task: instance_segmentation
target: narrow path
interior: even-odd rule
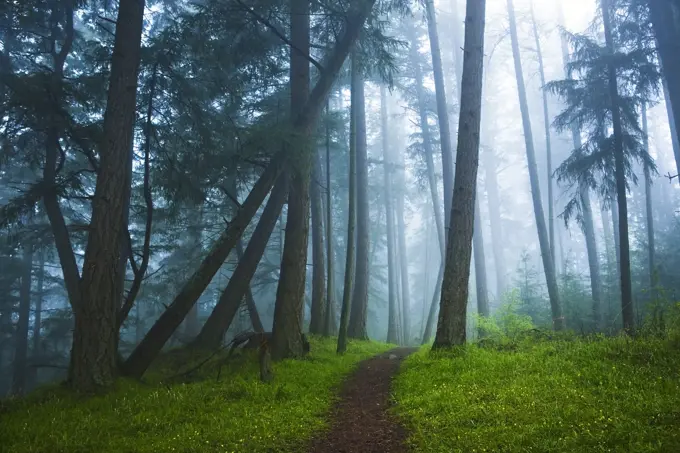
[[[333,409],[331,416],[330,430],[323,433],[311,442],[309,453],[399,453],[408,451],[405,446],[406,432],[388,411],[390,404],[390,391],[392,378],[398,370],[401,362],[405,357],[417,350],[417,348],[396,348],[360,363],[358,369],[346,380],[340,393],[340,400]]]

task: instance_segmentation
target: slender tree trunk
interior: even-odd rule
[[[444,218],[445,229],[448,230],[450,224],[451,202],[453,191],[453,157],[450,131],[448,110],[441,57],[435,9],[433,0],[426,0],[425,3],[427,16],[428,30],[432,59],[433,73],[435,85],[435,89],[440,137],[440,145],[442,154],[444,199]],[[448,240],[448,233],[445,233],[444,239]]]
[[[32,267],[33,267],[33,245],[29,243],[23,244],[23,254],[22,259],[23,271],[21,277],[21,281],[19,297],[19,314],[15,336],[14,371],[12,385],[12,395],[22,396],[26,392],[27,378],[28,340],[31,299]]]
[[[466,318],[475,212],[477,176],[479,153],[482,100],[482,87],[484,54],[485,0],[467,0],[466,14],[465,40],[464,44],[465,54],[463,66],[461,108],[459,122],[459,136],[457,150],[453,200],[450,214],[451,226],[447,243],[445,269],[441,295],[439,318],[433,349],[463,344],[466,340]]]
[[[608,77],[609,93],[612,105],[612,118],[614,138],[615,175],[616,181],[619,223],[621,298],[624,331],[632,335],[634,328],[634,309],[633,305],[628,228],[628,211],[626,195],[626,183],[622,129],[616,69],[611,60],[608,64]],[[606,44],[609,52],[613,54],[614,47],[609,16],[610,8],[608,0],[601,0],[601,4]]]
[[[410,322],[410,311],[411,307],[410,296],[410,290],[408,270],[408,256],[405,235],[406,225],[405,227],[404,198],[404,187],[405,181],[403,168],[404,164],[403,159],[399,159],[400,168],[398,171],[400,175],[398,179],[397,189],[398,195],[396,201],[397,235],[400,267],[400,279],[402,291],[401,293],[402,311],[402,327],[404,344],[409,344],[411,339]]]
[[[662,80],[664,97],[670,131],[673,153],[675,158],[677,175],[680,175],[680,140],[678,136],[678,130],[675,121],[675,117],[668,90],[668,84],[665,77]]]
[[[274,229],[287,195],[287,176],[283,173],[279,178],[266,205],[255,230],[242,257],[239,261],[237,266],[219,300],[194,342],[196,346],[209,349],[218,347],[233,320],[244,298],[249,291],[252,278],[263,255],[270,237]]]
[[[366,328],[367,318],[368,293],[369,285],[370,219],[368,191],[368,166],[366,124],[366,107],[362,63],[356,54],[352,61],[353,65],[357,63],[357,79],[352,86],[352,92],[356,91],[356,118],[355,122],[356,170],[356,254],[355,273],[352,301],[347,335],[351,338],[366,340],[368,336]]]
[[[483,238],[483,230],[479,198],[476,197],[474,208],[474,224],[473,243],[475,270],[475,279],[476,287],[478,315],[488,317],[490,313],[488,298],[488,292],[484,245]]]
[[[253,329],[255,332],[260,333],[264,332],[264,327],[257,309],[252,292],[250,285],[246,291],[245,296],[245,300],[247,308]],[[243,259],[245,254],[244,252],[243,245],[241,239],[237,244],[237,256],[240,263]]]
[[[387,101],[386,88],[381,85],[380,90],[380,94],[381,106],[380,110],[381,120],[381,131],[384,167],[384,175],[386,224],[388,268],[388,321],[387,342],[395,344],[398,342],[397,323],[396,319],[397,305],[397,263],[395,247],[396,243],[395,238],[394,209],[393,205],[394,197],[392,185],[392,153],[390,149],[388,122]]]
[[[203,211],[203,206],[195,207],[193,208],[198,208],[198,214],[190,221],[194,224],[189,226],[189,238],[187,254],[191,263],[201,258],[202,253]],[[192,307],[184,321],[184,338],[188,341],[193,340],[198,334],[200,330],[199,314],[199,304],[195,303]]]
[[[535,218],[544,270],[547,283],[553,321],[554,330],[563,330],[566,326],[559,298],[554,262],[551,255],[549,238],[542,204],[536,159],[535,155],[532,130],[520,55],[513,1],[507,0],[507,5],[510,27],[510,33],[512,44],[514,65],[524,132],[527,159]]]
[[[546,142],[546,153],[548,189],[548,228],[550,249],[553,260],[553,267],[556,267],[555,260],[556,256],[555,245],[554,204],[553,185],[553,177],[550,125],[550,119],[548,105],[548,92],[542,88],[542,96],[545,138]],[[533,0],[529,2],[533,33],[537,54],[541,87],[545,87],[546,81],[540,39],[534,13],[533,4]]]
[[[647,235],[649,278],[650,295],[652,300],[656,299],[655,256],[654,218],[652,196],[652,183],[649,165],[644,165],[645,192],[646,222]],[[645,103],[642,103],[642,114],[643,143],[645,152],[649,154],[648,124],[647,123],[647,108]]]
[[[349,321],[355,264],[355,235],[356,213],[356,191],[357,177],[356,173],[357,159],[357,128],[359,104],[359,91],[363,89],[363,80],[360,75],[360,68],[358,68],[358,58],[355,50],[352,54],[351,67],[351,96],[350,119],[349,168],[349,177],[348,214],[345,269],[344,278],[344,286],[339,330],[338,337],[337,353],[342,354],[346,351],[347,335]]]
[[[331,185],[330,156],[330,129],[327,121],[325,126],[326,138],[326,154],[325,158],[326,168],[326,186],[325,190],[326,200],[326,247],[327,271],[326,304],[324,326],[324,335],[329,336],[337,334],[335,299],[335,275],[333,237],[333,221],[332,208]],[[328,117],[329,112],[329,107],[327,102],[326,111]]]
[[[39,252],[39,265],[36,278],[37,290],[35,298],[35,302],[34,319],[32,335],[32,358],[35,360],[40,353],[42,341],[41,331],[42,321],[42,308],[44,293],[45,263],[45,252],[43,248]],[[33,366],[30,370],[30,380],[34,387],[37,382],[37,367]]]
[[[596,330],[600,327],[602,315],[602,284],[594,222],[590,200],[589,189],[585,182],[581,181],[579,184],[579,194],[583,221],[581,225],[584,233],[588,258],[591,286],[591,294],[593,306],[593,313],[594,325]],[[565,68],[565,77],[570,78],[570,74],[566,71],[566,66],[570,59],[568,49],[568,44],[565,36],[561,35],[561,48],[563,60],[563,64]],[[572,141],[574,149],[578,149],[582,147],[581,135],[577,124],[573,123],[571,127]],[[564,22],[561,4],[558,4],[559,24],[564,27]]]
[[[311,203],[312,235],[313,274],[312,281],[312,299],[309,331],[313,334],[321,334],[324,332],[325,296],[326,290],[324,254],[324,240],[323,217],[322,194],[323,190],[321,166],[318,150],[313,157]]]
[[[676,130],[675,138],[677,141],[677,132],[680,128],[680,115],[671,115],[680,111],[680,61],[677,57],[680,51],[680,5],[671,0],[648,0],[652,24],[658,45],[657,46],[665,83],[665,97],[669,105],[669,121],[672,130]],[[674,147],[677,173],[680,174],[680,147]]]

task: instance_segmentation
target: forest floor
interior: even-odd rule
[[[399,453],[407,451],[405,444],[407,433],[389,409],[392,403],[391,393],[392,381],[399,369],[402,360],[418,348],[396,348],[360,363],[357,370],[345,380],[337,402],[331,413],[330,430],[321,433],[311,442],[310,453]]]

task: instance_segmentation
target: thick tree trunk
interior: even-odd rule
[[[381,109],[380,107],[382,147],[384,166],[384,185],[385,189],[384,196],[385,203],[386,221],[388,272],[388,321],[387,342],[395,344],[398,342],[397,323],[396,319],[397,303],[397,262],[395,250],[395,238],[394,209],[393,205],[394,197],[392,185],[392,170],[393,162],[391,157],[392,153],[390,149],[388,122],[387,101],[386,88],[381,85],[380,90]]]
[[[351,338],[366,340],[368,336],[366,328],[367,318],[368,294],[370,274],[369,263],[370,241],[370,219],[368,189],[368,164],[366,126],[366,109],[364,81],[362,63],[356,54],[351,63],[357,63],[357,73],[351,73],[357,79],[353,81],[352,90],[356,92],[355,146],[356,152],[356,228],[355,273],[351,308],[347,335]]]
[[[545,219],[541,197],[539,180],[533,141],[533,136],[520,55],[513,1],[507,0],[507,4],[516,80],[518,89],[520,107],[524,132],[527,159],[535,218],[543,264],[549,294],[554,330],[562,330],[566,327],[559,298],[554,262],[551,254],[549,237]]]
[[[12,395],[21,396],[26,392],[27,380],[28,339],[31,298],[32,268],[33,264],[33,245],[27,242],[23,247],[22,263],[23,267],[19,296],[19,313],[15,337],[14,371],[12,385]]]
[[[433,349],[463,344],[466,340],[466,318],[475,212],[477,176],[479,154],[482,96],[485,16],[486,0],[467,0],[464,49],[465,53],[463,67],[461,104],[453,199],[450,218],[451,222],[447,244],[444,277],[442,287],[439,317]]]
[[[616,183],[619,224],[621,297],[623,326],[627,333],[632,334],[634,329],[634,309],[633,305],[628,228],[628,211],[626,195],[627,191],[626,186],[623,140],[623,134],[620,111],[616,69],[611,60],[608,65],[608,86],[611,103],[614,140],[615,176]],[[614,46],[609,16],[610,8],[608,0],[601,0],[605,39],[608,51],[613,54]]]
[[[655,36],[658,44],[658,53],[662,68],[667,95],[666,99],[670,107],[669,113],[680,111],[680,60],[677,56],[680,52],[680,5],[671,0],[648,0],[649,9]],[[680,129],[680,115],[669,115],[669,120],[673,119],[670,127],[675,130],[677,140],[677,133]],[[674,147],[677,173],[680,174],[680,149]]]
[[[323,189],[320,157],[318,152],[314,152],[312,174],[311,207],[312,231],[312,245],[313,267],[311,311],[309,331],[313,334],[321,334],[324,332],[326,284],[325,278],[323,214],[322,197]]]
[[[451,203],[453,192],[453,158],[447,101],[444,81],[438,32],[437,27],[436,14],[433,0],[426,0],[425,2],[429,37],[435,86],[435,90],[440,138],[440,145],[442,154],[443,176],[444,204],[444,218],[445,230],[448,231],[450,223]],[[444,239],[448,241],[448,233],[445,233]]]
[[[652,197],[652,187],[651,172],[649,166],[645,164],[644,169],[645,191],[646,224],[647,236],[649,281],[650,295],[652,300],[656,299],[656,291],[655,246],[654,223],[654,217]],[[648,126],[647,119],[647,111],[646,104],[643,102],[641,115],[642,119],[643,141],[645,152],[649,154]]]
[[[579,195],[583,220],[581,225],[584,233],[588,258],[591,286],[591,294],[593,306],[593,313],[594,325],[596,330],[600,327],[602,318],[602,284],[594,221],[592,211],[588,186],[583,182],[579,182]],[[566,66],[570,59],[566,37],[561,34],[561,49],[566,78],[571,78],[569,73],[566,70]],[[577,149],[581,148],[582,142],[579,129],[577,124],[572,124],[571,129],[573,148]],[[564,26],[564,22],[561,3],[558,5],[559,21],[560,26]]]
[[[284,246],[279,283],[277,289],[276,301],[272,334],[272,359],[276,360],[303,355],[302,328],[300,316],[304,301],[310,214],[310,189],[313,155],[310,138],[310,130],[304,130],[297,136],[298,156],[291,164],[291,170]],[[310,84],[310,66],[306,58],[310,50],[310,9],[309,0],[291,0],[291,41],[293,46],[290,50],[291,111],[293,115],[298,115],[305,99],[309,96]]]
[[[100,147],[100,166],[92,204],[92,214],[80,286],[80,301],[74,306],[75,324],[68,380],[73,388],[83,391],[93,391],[112,384],[116,369],[118,330],[118,312],[123,296],[123,281],[120,275],[119,255],[122,245],[126,200],[129,196],[129,156],[133,141],[135,119],[138,76],[141,55],[141,39],[144,8],[144,0],[121,0],[119,6],[106,111],[104,115],[104,126],[103,137]]]
[[[542,88],[542,97],[545,139],[546,143],[546,153],[548,192],[548,228],[550,249],[554,268],[556,259],[555,240],[554,209],[553,182],[552,153],[551,146],[550,119],[548,105],[548,92]],[[533,8],[533,0],[530,3],[530,11],[533,33],[537,54],[541,88],[545,87],[546,82],[541,44]]]
[[[360,75],[360,69],[358,65],[358,58],[355,50],[352,54],[351,67],[351,95],[350,118],[349,159],[349,188],[348,203],[346,252],[343,294],[338,339],[337,351],[340,355],[346,351],[347,335],[349,321],[355,264],[355,235],[356,213],[356,182],[357,178],[356,171],[357,126],[359,89],[363,89],[363,80]]]
[[[250,291],[250,283],[262,258],[268,242],[287,196],[287,176],[282,173],[273,189],[255,230],[242,257],[239,257],[239,262],[219,300],[194,342],[196,346],[208,349],[218,347],[226,333],[245,297]],[[258,316],[253,325],[257,328],[264,330]],[[255,326],[258,321],[260,326]]]

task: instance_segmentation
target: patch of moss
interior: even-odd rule
[[[371,342],[351,341],[345,356],[335,354],[336,339],[311,338],[311,355],[302,360],[287,360],[273,364],[274,380],[270,383],[260,383],[257,358],[252,354],[240,354],[226,361],[223,353],[207,359],[185,351],[169,352],[146,375],[144,383],[121,379],[114,390],[106,395],[84,398],[71,394],[60,388],[43,389],[24,399],[6,403],[0,414],[0,450],[5,453],[155,452],[276,452],[299,451],[304,442],[325,426],[325,416],[335,398],[335,391],[345,375],[360,361],[389,349],[390,345]],[[193,373],[184,374],[204,361]]]
[[[507,452],[569,453],[578,452],[680,452],[680,350],[673,341],[656,338],[572,338],[517,342],[512,350],[472,345],[452,351],[431,353],[428,345],[406,360],[395,382],[396,410],[411,431],[410,443],[416,452]]]

